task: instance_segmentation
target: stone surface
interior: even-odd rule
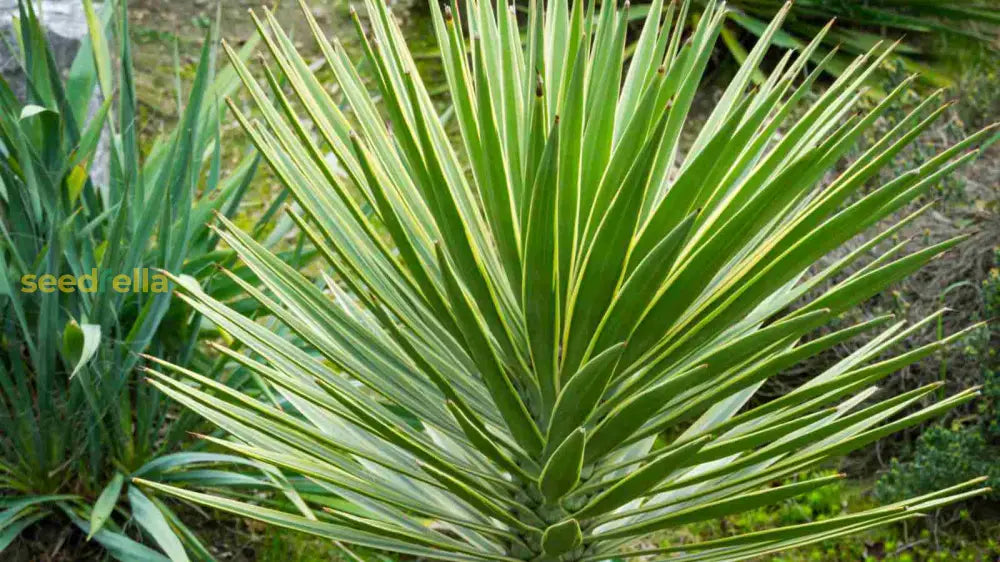
[[[55,61],[64,76],[73,62],[82,40],[88,33],[82,0],[35,0],[34,5],[39,18],[46,30]],[[24,100],[26,87],[23,73],[15,56],[10,51],[10,47],[16,48],[17,43],[12,22],[13,18],[19,17],[18,0],[0,0],[0,32],[3,36],[0,46],[0,73],[18,97]],[[100,185],[107,184],[109,159],[107,134],[103,134],[99,144],[91,168],[91,176]],[[95,87],[94,99],[90,105],[91,113],[99,107],[98,93]]]
[[[81,0],[44,0],[35,4],[40,19],[48,32],[50,42],[57,65],[63,70],[69,69],[83,37],[87,35],[86,21]],[[24,80],[17,60],[9,50],[9,46],[16,46],[17,42],[13,32],[12,19],[19,16],[18,4],[17,0],[0,0],[0,31],[6,40],[0,43],[0,73],[15,88],[15,92],[21,97],[24,92]]]

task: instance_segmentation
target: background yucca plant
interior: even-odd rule
[[[99,11],[87,0],[84,5],[89,32],[64,80],[33,3],[21,2],[14,56],[25,76],[25,99],[18,99],[6,82],[0,81],[0,509],[0,558],[8,559],[18,537],[34,525],[59,520],[80,530],[120,560],[168,560],[161,550],[177,560],[188,549],[201,555],[208,552],[166,503],[148,497],[127,481],[133,475],[184,481],[244,483],[247,476],[204,470],[206,464],[237,458],[180,449],[203,420],[189,412],[178,412],[157,390],[140,382],[138,354],[146,350],[219,376],[223,367],[196,345],[204,334],[200,316],[172,303],[168,292],[114,292],[106,286],[94,292],[23,292],[22,275],[89,276],[94,270],[131,275],[134,268],[162,268],[197,277],[216,296],[230,295],[234,285],[226,280],[210,282],[214,262],[232,258],[205,224],[214,211],[234,215],[259,159],[248,154],[227,178],[221,178],[220,99],[239,84],[232,68],[215,73],[215,42],[207,36],[178,127],[156,139],[146,154],[140,154],[129,27],[125,5],[107,1]],[[108,169],[102,172],[93,164],[102,134],[107,137]],[[243,374],[233,374],[229,382],[235,385]]]
[[[253,353],[219,349],[266,380],[273,394],[259,400],[168,361],[154,359],[167,373],[150,370],[151,384],[209,419],[232,436],[210,442],[314,481],[314,485],[351,503],[296,503],[296,514],[180,487],[136,479],[144,486],[230,512],[351,544],[444,560],[592,560],[643,555],[715,560],[757,556],[902,520],[985,491],[980,479],[866,512],[695,544],[633,548],[656,532],[772,504],[828,484],[838,476],[800,480],[796,475],[975,398],[976,388],[930,404],[937,383],[897,396],[878,396],[878,381],[960,338],[962,333],[894,356],[890,352],[944,311],[910,327],[883,317],[855,325],[837,325],[839,315],[961,242],[960,238],[908,253],[908,243],[881,244],[928,207],[910,207],[950,171],[974,159],[986,128],[882,186],[868,181],[942,113],[933,95],[837,174],[830,171],[911,82],[900,85],[869,113],[853,113],[866,80],[892,51],[877,44],[813,99],[806,96],[831,59],[810,65],[826,27],[802,51],[787,52],[760,88],[748,88],[788,9],[771,23],[700,130],[682,147],[687,114],[726,12],[712,3],[689,38],[671,10],[654,1],[629,65],[623,64],[627,16],[612,3],[531,4],[523,50],[515,12],[483,2],[443,11],[430,3],[458,133],[448,136],[386,3],[366,0],[367,24],[354,17],[367,58],[357,62],[324,36],[305,4],[302,9],[336,82],[335,94],[324,88],[269,12],[255,21],[272,60],[261,84],[230,49],[231,60],[259,110],[259,121],[233,107],[234,114],[302,209],[292,215],[334,272],[317,285],[222,218],[218,232],[266,286],[263,291],[231,277],[307,344],[307,352],[179,277],[179,296]],[[746,405],[762,383],[805,359],[871,331],[869,343],[787,394],[758,406]],[[818,259],[891,216],[893,224],[826,269],[810,269]],[[877,257],[848,276],[837,274],[878,249]],[[370,69],[378,95],[370,94],[358,68]],[[819,338],[808,335],[828,323],[838,328]]]
[[[836,55],[828,70],[834,75],[848,66],[852,57],[862,54],[884,38],[903,40],[886,61],[898,65],[906,72],[919,72],[921,80],[933,85],[947,86],[952,84],[955,60],[948,60],[956,51],[945,47],[949,41],[972,43],[994,53],[1000,47],[1000,10],[995,3],[972,0],[851,0],[836,2],[821,0],[800,0],[791,5],[787,23],[774,36],[776,44],[788,48],[801,49],[832,18],[837,18],[838,26],[826,35],[824,47],[828,49],[837,47],[842,54]],[[747,55],[738,38],[738,31],[744,31],[759,37],[767,28],[767,22],[786,4],[781,0],[734,0],[728,3],[732,9],[721,32],[724,46],[741,63]],[[928,44],[926,38],[933,35],[938,38],[938,43]]]
[[[853,58],[866,52],[883,39],[902,40],[885,61],[889,65],[897,65],[904,72],[917,72],[924,83],[939,86],[953,86],[957,50],[949,47],[949,42],[957,42],[976,46],[988,54],[1000,49],[1000,8],[988,1],[966,0],[801,0],[791,4],[783,27],[772,35],[775,46],[800,50],[834,17],[838,22],[837,28],[825,32],[822,46],[812,55],[816,63],[835,47],[837,52],[826,67],[826,73],[836,76],[848,66]],[[726,4],[731,8],[720,31],[721,45],[738,63],[743,63],[748,55],[740,36],[761,37],[768,29],[768,23],[786,4],[786,0],[732,0]],[[629,18],[634,21],[644,20],[653,6],[648,2],[633,2],[629,10]],[[697,21],[706,2],[695,0],[691,11],[683,10],[680,21]],[[869,80],[871,94],[884,95],[877,80]],[[754,80],[762,83],[765,74],[756,72]],[[526,9],[528,0],[518,0],[518,7]],[[927,42],[929,37],[937,37],[937,42]],[[656,5],[662,10],[664,2]]]

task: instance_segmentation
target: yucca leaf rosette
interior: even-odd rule
[[[322,279],[310,280],[221,217],[217,231],[262,282],[263,290],[232,278],[297,337],[291,342],[178,279],[181,298],[244,346],[248,353],[220,350],[264,380],[269,392],[256,398],[164,362],[151,383],[225,431],[217,445],[299,476],[355,507],[301,504],[286,512],[192,489],[149,483],[152,488],[244,516],[356,545],[442,560],[596,560],[644,555],[704,561],[753,557],[902,520],[982,492],[981,480],[870,511],[700,543],[637,549],[632,545],[668,529],[770,505],[830,484],[841,475],[802,479],[809,470],[975,398],[974,388],[932,404],[934,384],[892,397],[877,393],[878,381],[960,339],[964,332],[913,350],[899,345],[938,316],[910,325],[883,316],[852,325],[843,314],[961,242],[961,237],[920,249],[885,243],[928,207],[915,204],[946,174],[973,159],[983,130],[881,186],[870,181],[941,114],[936,96],[928,97],[891,131],[848,162],[845,157],[910,85],[900,85],[870,111],[857,112],[864,84],[892,49],[878,44],[822,89],[815,85],[827,62],[811,63],[826,30],[800,51],[784,53],[763,84],[751,85],[788,8],[773,21],[698,130],[690,126],[689,112],[726,11],[711,3],[690,36],[679,23],[687,6],[653,4],[634,49],[626,58],[629,11],[610,2],[532,2],[525,22],[513,9],[483,1],[430,7],[447,84],[446,108],[431,95],[385,2],[365,0],[366,20],[354,14],[364,58],[353,57],[302,8],[335,85],[322,84],[270,13],[254,17],[270,57],[259,80],[235,55],[232,60],[256,108],[251,115],[232,104],[233,113],[296,202],[291,216],[325,260]],[[857,338],[857,350],[777,400],[750,402],[762,384],[800,362]],[[863,232],[869,239],[835,261],[817,262]]]

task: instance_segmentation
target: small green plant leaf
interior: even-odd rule
[[[83,165],[74,166],[66,178],[66,186],[68,197],[70,204],[75,204],[81,193],[88,178],[88,173],[87,168]]]
[[[58,115],[58,113],[45,107],[30,104],[23,107],[20,114],[20,119],[25,120],[40,115],[49,114],[53,116]]]
[[[547,528],[543,535],[542,544],[544,553],[549,556],[556,557],[567,553],[578,547],[582,544],[583,540],[581,529],[579,523],[576,519],[568,519]]]
[[[582,426],[601,398],[613,374],[615,365],[625,347],[623,342],[612,347],[590,360],[573,376],[562,390],[554,408],[548,431],[547,442],[550,446],[561,443],[573,429]]]
[[[93,324],[87,324],[79,325],[76,321],[71,319],[66,325],[63,332],[62,349],[64,357],[68,363],[74,365],[71,375],[72,379],[79,371],[94,355],[98,349],[101,339],[101,331],[100,326]]]
[[[109,483],[105,486],[91,510],[90,523],[90,527],[87,534],[87,540],[91,539],[95,533],[99,532],[110,516],[119,499],[124,482],[124,475],[120,472],[115,474]]]
[[[129,486],[128,494],[133,516],[146,533],[150,535],[169,557],[172,562],[190,562],[180,538],[174,532],[158,507],[135,486]]]
[[[539,480],[539,489],[548,502],[554,504],[572,490],[579,483],[583,465],[584,451],[586,443],[586,431],[582,428],[578,428],[569,435],[555,450],[545,465]]]

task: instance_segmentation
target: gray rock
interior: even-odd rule
[[[57,65],[64,71],[68,69],[74,58],[82,40],[88,33],[84,11],[80,0],[44,0],[35,4],[38,15],[48,33],[50,43]],[[18,0],[0,0],[0,31],[6,41],[0,42],[0,73],[12,85],[19,96],[23,96],[25,87],[19,63],[10,51],[9,46],[16,46],[17,42],[12,23],[13,18],[19,17]]]
[[[56,64],[64,76],[72,64],[81,43],[88,33],[85,14],[81,0],[35,0],[33,5],[39,18],[46,30]],[[10,47],[16,48],[17,42],[12,22],[14,18],[19,17],[18,0],[0,0],[0,33],[4,37],[0,44],[0,73],[20,99],[25,99],[26,85],[21,66]],[[109,155],[107,134],[103,134],[91,167],[91,176],[100,185],[106,185],[108,178]],[[99,93],[95,87],[94,98],[89,106],[92,113],[100,106]]]

